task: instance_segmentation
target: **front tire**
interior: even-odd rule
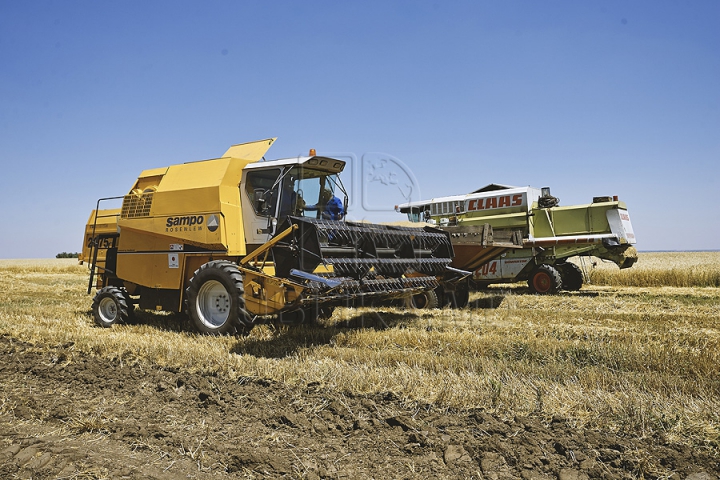
[[[252,318],[245,308],[243,276],[236,264],[226,260],[215,260],[205,264],[195,271],[186,290],[186,312],[198,330],[202,333],[213,335],[235,334],[239,331],[246,332],[252,327]]]
[[[528,280],[528,284],[531,292],[538,294],[553,294],[558,292],[562,287],[562,281],[561,276],[557,269],[550,265],[544,264],[537,267],[531,274]]]
[[[114,286],[108,286],[99,290],[93,299],[92,309],[94,322],[99,326],[104,328],[108,328],[117,323],[123,323],[128,321],[131,315],[133,306],[125,290]]]

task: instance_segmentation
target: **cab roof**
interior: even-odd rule
[[[288,158],[266,161],[253,162],[245,166],[245,169],[252,169],[289,166],[302,166],[321,169],[329,172],[336,173],[343,171],[346,163],[341,160],[329,157],[319,156],[300,156]]]

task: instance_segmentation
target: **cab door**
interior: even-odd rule
[[[279,184],[278,180],[281,174],[281,168],[271,168],[267,169],[254,169],[243,172],[243,180],[240,187],[241,192],[245,241],[248,248],[248,253],[269,240],[273,233],[273,227],[271,221],[279,205]]]

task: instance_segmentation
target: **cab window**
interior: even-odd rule
[[[253,170],[248,172],[246,179],[246,192],[257,215],[266,216],[271,216],[275,210],[275,203],[278,198],[277,190],[279,186],[275,184],[281,172],[280,169],[270,169],[266,170]]]

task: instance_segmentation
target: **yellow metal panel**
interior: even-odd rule
[[[275,270],[274,265],[270,264],[271,265],[266,265],[262,268],[262,272],[267,275],[273,277],[275,276]]]
[[[259,161],[265,154],[276,139],[276,138],[271,138],[247,143],[239,144],[231,146],[222,157],[229,157],[249,160],[253,162]]]
[[[105,234],[118,232],[118,227],[117,220],[120,214],[120,209],[101,209],[98,214],[97,223],[95,223],[96,210],[92,211],[85,228],[84,243],[78,259],[80,263],[91,261],[90,254],[90,243],[93,235]],[[101,249],[99,252],[98,260],[102,260],[102,266],[104,266],[105,253],[106,249]]]
[[[147,264],[151,262],[154,266],[153,281],[154,288],[173,289],[178,289],[182,287],[185,255],[181,252],[176,252],[168,253],[164,253],[145,255]]]
[[[146,255],[134,253],[118,253],[117,268],[117,276],[125,281],[133,283],[141,286],[150,287],[154,287],[153,277],[154,271],[154,263],[147,260]]]
[[[184,190],[178,190],[159,192],[154,193],[152,208],[150,212],[151,216],[181,216],[211,212],[217,212],[221,210],[221,206],[218,188],[213,186],[206,186],[206,187]]]
[[[246,254],[245,236],[243,230],[241,203],[239,187],[243,169],[246,165],[262,157],[275,139],[269,139],[235,146],[228,151],[232,156],[241,155],[247,158],[221,158],[188,163],[144,171],[137,180],[133,190],[141,190],[153,187],[152,202],[147,204],[149,212],[142,211],[142,215],[124,215],[121,227],[145,232],[149,235],[164,237],[163,243],[169,243],[168,238],[176,242],[225,251],[230,250],[234,256],[242,256]],[[132,242],[125,241],[123,248],[149,251],[154,250],[141,242],[131,247]],[[211,229],[210,220],[219,224]],[[140,192],[130,192],[138,197]]]
[[[147,287],[153,288],[172,289],[179,289],[182,283],[183,271],[183,259],[181,253],[172,254],[178,256],[177,262],[179,266],[176,268],[170,268],[169,253],[128,253],[118,252],[118,276],[126,281]]]
[[[226,241],[223,237],[224,229],[222,216],[218,214],[206,214],[177,217],[158,217],[123,219],[119,222],[122,232],[119,247],[121,251],[153,251],[160,250],[165,251],[169,250],[171,244],[181,244],[194,245],[215,250],[225,250]],[[212,232],[208,226],[212,220],[213,215],[218,221],[218,228]],[[191,224],[192,219],[196,222]]]
[[[170,166],[158,188],[158,192],[164,192],[182,190],[186,191],[206,187],[215,187],[219,186],[231,161],[229,158],[221,158]]]
[[[297,304],[304,289],[302,285],[297,284],[288,280],[269,276],[246,269],[241,269],[244,275],[245,301],[246,307],[249,312],[258,315],[270,315],[278,313],[283,310],[287,310],[291,306]]]
[[[117,219],[120,213],[120,209],[100,209],[97,214],[97,222],[95,225],[95,233],[112,233],[117,232]],[[86,231],[91,233],[92,232],[96,217],[96,211],[93,209],[86,225]]]
[[[223,204],[222,209],[223,215],[219,217],[222,219],[221,227],[223,234],[224,245],[226,245],[228,255],[233,256],[243,256],[247,254],[242,218],[242,211],[239,205],[235,205]]]
[[[242,169],[249,161],[235,159],[224,158],[171,166],[159,185],[154,195],[152,210],[152,215],[178,215],[203,212],[217,212],[223,210],[223,204],[240,205],[240,195],[238,187],[241,179]]]
[[[154,176],[139,177],[132,190],[138,190],[143,193],[146,189],[153,189],[159,184],[163,177],[162,175],[152,175]]]
[[[124,224],[151,222],[159,219],[131,219],[121,221],[122,234],[119,242],[117,272],[118,277],[126,281],[150,288],[168,288],[177,289],[182,286],[184,275],[184,261],[185,255],[183,251],[173,250],[173,244],[182,244],[186,243],[174,236],[149,233],[158,230],[150,227],[145,231],[122,226]]]
[[[242,174],[244,167],[252,162],[246,160],[232,159],[227,166],[224,177],[222,180],[221,185],[235,189],[240,185]],[[239,194],[235,193],[233,198],[239,198]],[[238,203],[239,199],[232,202],[234,203]]]
[[[138,178],[154,177],[157,176],[162,177],[167,171],[168,167],[159,167],[161,168],[150,169],[142,171]]]

